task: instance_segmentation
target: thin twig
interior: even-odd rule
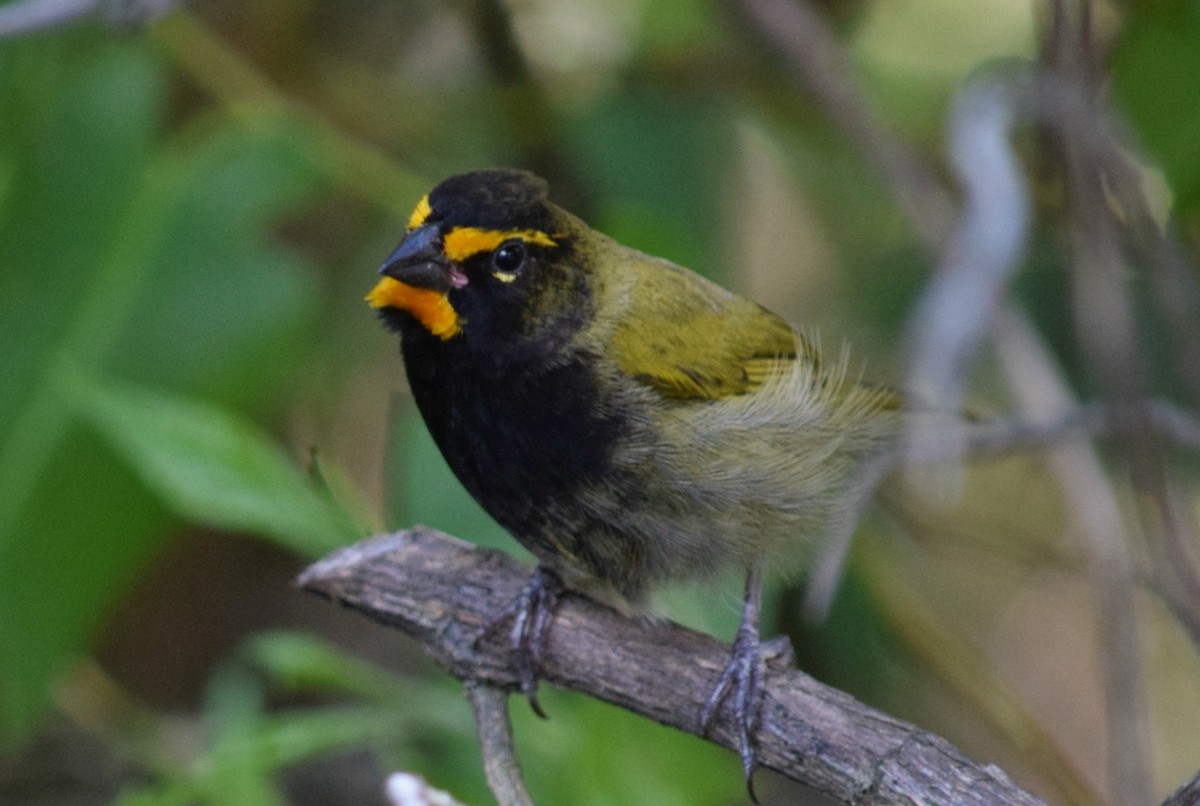
[[[951,162],[962,189],[963,202],[958,224],[941,254],[937,271],[909,316],[906,339],[908,368],[905,383],[910,400],[927,401],[948,412],[964,409],[966,369],[986,336],[995,311],[1023,257],[1030,225],[1029,203],[1021,168],[1009,140],[1011,127],[1021,114],[1023,84],[1010,76],[994,76],[968,84],[956,97],[950,116],[948,136]],[[908,460],[928,451],[950,454],[966,452],[967,423],[947,422],[947,418],[911,417],[907,421],[902,445]],[[948,465],[946,473],[956,476],[957,463]]]
[[[1112,424],[1101,403],[1091,403],[1072,410],[1055,419],[1037,422],[996,420],[970,424],[965,430],[964,448],[939,442],[933,445],[921,442],[906,454],[896,451],[880,453],[864,464],[845,494],[851,501],[847,506],[838,508],[846,517],[830,524],[826,541],[809,575],[802,607],[807,617],[817,623],[826,617],[841,578],[853,535],[859,521],[886,477],[906,459],[912,467],[959,463],[964,458],[977,460],[1008,456],[1018,452],[1053,447],[1067,440],[1083,437],[1102,439],[1112,438]],[[1149,418],[1147,425],[1160,437],[1182,448],[1200,451],[1200,417],[1165,400],[1152,400],[1147,403]],[[1200,645],[1200,623],[1195,614],[1200,612],[1191,605],[1190,593],[1186,589],[1171,596],[1172,591],[1159,591],[1196,642]],[[929,420],[944,423],[952,418],[933,416]]]
[[[178,5],[181,0],[19,0],[0,6],[0,37],[32,34],[67,26],[87,18],[96,18],[115,28],[129,28],[150,23],[164,15]]]
[[[1146,197],[1140,172],[1130,161],[1127,149],[1120,148],[1115,140],[1110,138],[1098,156],[1102,162],[1106,190],[1111,193],[1127,222],[1126,229],[1133,249],[1147,269],[1147,275],[1159,307],[1169,328],[1175,350],[1175,367],[1191,398],[1192,405],[1200,406],[1200,284],[1197,280],[1197,265],[1188,256],[1178,241],[1162,228],[1152,212]],[[1109,124],[1112,130],[1120,131],[1120,121]]]
[[[1041,802],[1013,784],[996,768],[971,762],[944,740],[873,709],[799,672],[768,661],[763,681],[764,696],[756,744],[760,763],[845,803],[868,804],[932,803],[981,804],[1032,804]],[[488,630],[495,615],[520,594],[530,570],[502,553],[484,550],[426,528],[420,527],[371,539],[343,549],[305,571],[298,584],[416,637],[436,661],[458,677],[512,689],[519,682],[505,630]],[[699,735],[701,710],[728,660],[728,645],[666,621],[632,620],[575,594],[561,599],[542,656],[543,681],[594,696],[669,726]],[[707,738],[732,750],[737,745],[738,725],[727,709],[719,710]]]
[[[1200,772],[1196,772],[1198,773],[1178,788],[1175,792],[1164,801],[1163,806],[1195,806],[1195,804],[1200,803]]]
[[[1134,569],[1124,542],[1121,514],[1113,488],[1089,444],[1071,441],[1051,450],[1049,460],[1070,505],[1075,534],[1088,561],[1085,565],[1096,601],[1096,613],[1102,645],[1098,650],[1106,677],[1106,716],[1110,732],[1110,756],[1117,747],[1136,755],[1128,764],[1144,771],[1139,743],[1143,728],[1140,700],[1143,692],[1139,683],[1134,598]],[[1028,321],[1016,309],[1006,308],[995,329],[995,345],[1002,369],[1025,414],[1032,420],[1057,420],[1071,408],[1069,393],[1056,366]],[[1109,781],[1115,792],[1123,792],[1138,781]],[[1131,800],[1116,797],[1114,803],[1148,803],[1148,796]],[[1118,718],[1135,720],[1134,724],[1113,725]],[[1133,702],[1113,701],[1122,695]],[[1133,656],[1113,657],[1126,652]],[[1135,734],[1123,739],[1132,730]]]
[[[840,44],[819,13],[805,0],[727,0],[727,4],[737,17],[778,56],[807,90],[811,92],[825,113],[846,135],[884,182],[911,224],[931,251],[936,251],[948,233],[953,216],[954,203],[934,175],[916,159],[911,149],[878,122],[859,91],[854,71]]]
[[[994,455],[1006,455],[1035,448],[1050,447],[1065,440],[1082,436],[1098,439],[1113,438],[1113,426],[1101,402],[1092,402],[1078,407],[1053,420],[1040,422],[1012,421],[992,421],[974,425],[969,433],[967,452],[972,458],[984,458]],[[1184,449],[1200,451],[1200,417],[1165,400],[1148,400],[1147,405],[1147,428],[1160,438]]]
[[[1200,403],[1200,292],[1197,285],[1195,267],[1185,257],[1178,243],[1160,230],[1150,211],[1134,169],[1116,143],[1110,140],[1100,155],[1106,190],[1112,192],[1128,220],[1125,228],[1134,248],[1142,255],[1150,282],[1174,341],[1177,370],[1194,403]],[[1167,479],[1153,479],[1158,484],[1155,494],[1160,510],[1167,510],[1159,532],[1161,539],[1151,542],[1160,593],[1192,637],[1193,642],[1200,647],[1200,566],[1192,546],[1200,545],[1195,522],[1179,504],[1180,496]],[[1157,414],[1152,408],[1149,414],[1152,418]]]
[[[1090,1],[1076,3],[1078,14],[1065,11],[1066,0],[1060,0],[1064,8],[1058,19],[1065,32],[1057,67],[1077,89],[1073,103],[1055,104],[1047,116],[1056,133],[1067,189],[1073,322],[1085,363],[1098,384],[1115,431],[1115,442],[1134,488],[1149,495],[1160,517],[1153,518],[1142,501],[1136,501],[1143,531],[1149,536],[1176,531],[1174,508],[1169,503],[1161,449],[1149,434],[1141,352],[1118,231],[1108,205],[1105,180],[1090,137],[1101,131],[1100,143],[1107,139],[1093,37]],[[1152,792],[1148,773],[1150,748],[1137,612],[1134,606],[1135,574],[1129,542],[1117,513],[1106,528],[1081,530],[1080,538],[1095,599],[1101,632],[1107,736],[1107,771],[1111,796],[1117,803],[1148,803]],[[1079,503],[1092,507],[1097,496],[1113,497],[1105,482],[1090,486],[1091,501],[1081,496]]]
[[[532,802],[524,785],[515,752],[508,710],[508,693],[505,689],[476,680],[465,680],[464,689],[472,708],[480,741],[485,773],[490,788],[500,806],[532,806]]]
[[[0,36],[9,36],[39,32],[69,24],[98,11],[99,0],[19,0],[0,7]]]

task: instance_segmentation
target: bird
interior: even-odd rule
[[[758,625],[764,572],[769,568],[803,569],[824,543],[834,522],[856,505],[855,480],[864,467],[896,441],[904,414],[900,394],[853,377],[844,353],[828,361],[814,339],[770,310],[681,266],[622,245],[551,201],[548,183],[527,170],[485,169],[448,177],[417,202],[400,243],[384,262],[366,300],[398,335],[409,387],[428,430],[457,479],[490,516],[535,556],[538,566],[515,608],[511,640],[521,655],[520,687],[538,713],[536,667],[547,625],[562,591],[575,591],[628,615],[652,612],[654,591],[667,582],[710,580],[729,567],[746,573],[742,616],[728,663],[699,715],[704,732],[725,702],[735,710],[737,746],[751,795],[764,651]]]

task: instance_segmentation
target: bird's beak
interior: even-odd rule
[[[452,286],[451,273],[452,267],[442,252],[439,231],[435,225],[423,225],[408,234],[394,251],[384,262],[379,271],[380,274],[412,287],[443,293],[448,293]]]
[[[461,323],[447,296],[452,288],[462,288],[466,283],[466,278],[459,267],[443,255],[440,233],[434,225],[423,225],[411,231],[378,270],[382,277],[366,297],[366,301],[375,309],[395,309],[409,313],[431,333],[445,341],[461,334]]]

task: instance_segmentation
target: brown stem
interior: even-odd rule
[[[970,761],[945,740],[871,708],[797,671],[768,662],[763,680],[764,693],[757,742],[759,763],[847,803],[882,804],[925,802],[968,804],[1033,804],[1041,802],[1016,786],[998,769]],[[485,630],[491,619],[519,594],[531,571],[505,554],[484,550],[424,527],[371,538],[339,551],[303,572],[297,584],[416,637],[433,659],[460,678],[511,689],[519,684],[505,630]],[[728,661],[729,648],[714,639],[669,622],[631,619],[569,592],[561,601],[547,636],[541,671],[545,682],[593,696],[680,730],[699,736],[702,706]],[[736,748],[737,727],[728,708],[715,715],[708,738],[730,749]]]
[[[500,806],[532,806],[532,802],[523,784],[513,744],[511,725],[508,712],[508,691],[473,679],[464,682],[464,688],[473,710],[483,758],[485,774],[490,788]]]

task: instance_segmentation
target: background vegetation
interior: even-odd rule
[[[414,770],[469,803],[488,803],[466,701],[404,638],[296,592],[289,581],[307,562],[359,536],[420,521],[512,553],[520,550],[469,501],[440,461],[406,395],[396,345],[361,301],[417,198],[445,175],[494,164],[530,167],[549,177],[556,197],[618,240],[702,271],[822,333],[827,346],[851,341],[876,379],[904,382],[900,335],[939,258],[944,209],[913,207],[887,169],[910,159],[930,180],[955,188],[945,120],[963,86],[1031,65],[1062,66],[1068,40],[1112,99],[1142,210],[1130,208],[1110,175],[1105,186],[1133,327],[1139,380],[1136,392],[1198,408],[1195,287],[1200,180],[1200,6],[1188,0],[1148,3],[1006,0],[823,0],[816,9],[832,31],[833,52],[787,49],[752,12],[772,3],[687,0],[360,0],[354,3],[199,0],[150,20],[114,2],[83,19],[35,30],[16,19],[39,2],[0,5],[0,454],[0,801],[7,803],[381,803],[381,779],[392,769]],[[828,620],[805,621],[797,587],[774,589],[771,621],[793,635],[803,668],[871,703],[944,735],[1055,803],[1165,795],[1200,768],[1200,670],[1189,591],[1197,500],[1195,457],[1160,445],[1147,461],[1171,490],[1171,506],[1145,514],[1157,488],[1138,482],[1140,432],[1101,454],[1121,512],[1132,637],[1109,635],[1111,606],[1066,485],[1038,451],[972,465],[954,507],[919,498],[867,518]],[[547,723],[512,709],[531,793],[543,803],[735,804],[745,797],[733,755],[590,701],[546,691]],[[1114,400],[1106,369],[1081,332],[1129,333],[1080,303],[1080,227],[1058,131],[1032,116],[1015,128],[1034,223],[1012,288],[1081,398]],[[738,584],[667,594],[669,613],[726,637],[737,619]],[[968,364],[974,406],[991,416],[1022,400],[986,350]],[[795,802],[797,791],[764,776],[764,801]],[[870,131],[893,135],[904,159],[891,161]],[[847,70],[825,74],[796,63],[797,52]],[[1166,264],[1176,268],[1168,294],[1153,277]]]

